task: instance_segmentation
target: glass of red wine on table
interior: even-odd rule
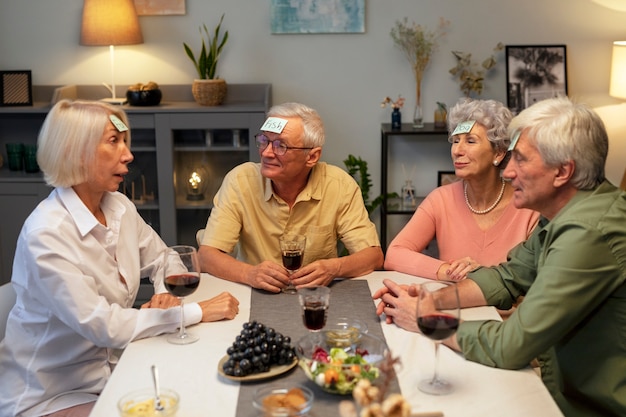
[[[198,257],[196,249],[192,246],[178,245],[167,248],[164,253],[164,283],[166,288],[169,293],[177,297],[180,301],[180,309],[181,313],[180,322],[180,327],[178,333],[168,336],[167,341],[174,344],[190,344],[196,342],[198,338],[186,332],[184,321],[184,298],[197,290],[200,280],[200,270]]]
[[[453,386],[448,382],[439,378],[437,365],[439,346],[443,340],[455,334],[459,326],[460,310],[458,290],[454,282],[433,281],[421,284],[417,305],[417,324],[422,334],[435,342],[435,368],[433,377],[420,382],[418,386],[419,390],[428,394],[441,395],[453,392]]]
[[[294,234],[284,234],[279,239],[280,247],[282,255],[283,266],[288,270],[290,277],[293,272],[298,270],[302,265],[305,247],[306,245],[306,238],[304,235]],[[281,290],[283,293],[294,294],[296,293],[296,289],[290,280],[289,284]]]
[[[323,286],[314,286],[312,287],[305,287],[297,290],[302,311],[302,316],[305,327],[317,337],[319,337],[319,331],[323,329],[326,324],[327,314],[330,298],[330,288]]]

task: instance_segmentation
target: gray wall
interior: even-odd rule
[[[602,114],[626,115],[626,105],[608,96],[609,75],[612,41],[626,39],[624,24],[626,13],[606,9],[589,0],[366,0],[366,34],[274,35],[270,33],[269,0],[186,0],[187,13],[183,16],[140,16],[145,44],[116,48],[117,84],[123,86],[152,80],[162,84],[190,84],[196,73],[183,51],[182,41],[198,46],[198,27],[202,22],[212,27],[225,12],[224,26],[231,34],[219,70],[220,75],[230,83],[267,82],[273,84],[274,102],[300,101],[319,109],[326,123],[328,137],[323,159],[338,165],[351,152],[369,161],[375,193],[379,187],[380,163],[379,123],[390,121],[390,111],[379,106],[382,97],[401,94],[407,98],[404,117],[408,120],[414,101],[414,86],[410,67],[401,52],[394,47],[389,32],[396,20],[405,17],[433,28],[441,16],[451,22],[449,33],[434,56],[424,78],[423,95],[426,121],[432,121],[436,100],[452,105],[461,95],[458,85],[447,72],[455,63],[451,50],[470,52],[479,60],[489,55],[495,44],[567,44],[567,66],[570,96],[607,110]],[[32,69],[34,84],[97,84],[110,81],[108,48],[79,46],[79,36],[82,5],[81,0],[0,0],[0,69]],[[618,183],[623,172],[626,149],[624,134],[626,126],[613,129],[608,177]],[[497,69],[489,75],[482,97],[506,101],[504,53],[500,53]]]

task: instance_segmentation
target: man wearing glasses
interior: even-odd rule
[[[360,188],[354,179],[342,169],[320,161],[325,138],[322,119],[315,110],[298,103],[286,103],[270,108],[268,118],[254,138],[261,157],[261,163],[248,162],[240,165],[227,174],[221,187],[214,199],[214,206],[209,217],[199,251],[203,271],[222,278],[272,292],[278,292],[291,281],[295,286],[328,285],[336,277],[348,278],[363,275],[383,267],[383,255],[376,229],[365,208]],[[282,264],[278,238],[285,233],[295,233],[307,236],[302,267],[290,276]],[[337,257],[337,243],[339,239],[348,250],[349,256]],[[236,257],[231,255],[237,249]]]

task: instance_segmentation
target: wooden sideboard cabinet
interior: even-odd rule
[[[271,102],[271,84],[229,84],[226,100],[222,105],[213,107],[200,106],[193,101],[190,85],[162,85],[163,100],[160,105],[148,107],[122,106],[128,115],[132,134],[131,149],[135,159],[129,166],[130,171],[120,188],[134,202],[143,218],[157,231],[168,245],[179,244],[196,245],[195,232],[205,226],[212,207],[213,197],[227,172],[240,163],[260,160],[254,142],[254,136],[264,121]],[[39,130],[51,106],[52,97],[95,100],[105,97],[108,92],[101,86],[33,86],[34,105],[26,107],[0,107],[0,150],[4,163],[0,170],[0,285],[10,280],[16,242],[23,222],[37,204],[47,196],[51,190],[44,182],[41,173],[28,173],[8,170],[6,143],[23,143],[36,144]],[[201,188],[193,189],[189,180],[194,173],[202,178]]]

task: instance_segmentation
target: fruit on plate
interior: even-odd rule
[[[286,365],[292,363],[296,357],[294,348],[291,344],[291,338],[282,334],[274,329],[256,321],[245,322],[240,333],[232,344],[227,350],[228,359],[224,362],[222,369],[225,374],[230,376],[241,377],[268,371],[272,365]]]

